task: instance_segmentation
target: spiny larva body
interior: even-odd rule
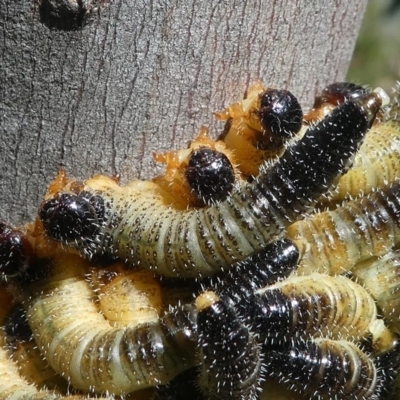
[[[253,313],[249,310],[250,319],[257,328],[266,345],[270,344],[276,347],[278,343],[287,343],[294,337],[302,336],[306,338],[320,336],[333,339],[339,338],[358,341],[371,335],[371,326],[377,319],[377,312],[375,303],[372,297],[363,287],[343,276],[332,276],[321,274],[312,274],[308,276],[293,276],[283,281],[267,287],[256,292],[258,296]],[[374,343],[381,339],[376,337]]]
[[[297,341],[285,351],[272,351],[266,354],[267,373],[277,378],[284,384],[307,394],[314,399],[344,399],[361,400],[370,399],[379,400],[379,396],[375,395],[379,388],[379,377],[377,368],[371,358],[354,344],[343,340],[316,339],[312,341]]]
[[[260,249],[274,237],[283,235],[285,227],[297,219],[301,213],[309,211],[312,204],[331,187],[333,181],[346,170],[347,162],[355,153],[379,107],[380,101],[377,96],[370,96],[363,100],[363,105],[358,101],[348,101],[337,108],[328,117],[312,128],[270,168],[265,168],[254,182],[242,186],[225,201],[203,209],[186,211],[176,210],[164,203],[156,188],[151,189],[148,183],[135,182],[122,188],[112,180],[104,177],[96,177],[87,181],[77,194],[62,192],[47,200],[41,207],[40,216],[47,234],[51,237],[78,248],[89,257],[110,253],[132,264],[155,270],[162,275],[188,277],[209,275],[228,266]],[[81,208],[70,210],[70,204],[75,202]],[[143,194],[140,187],[147,188],[147,193]]]
[[[72,255],[57,259],[51,267],[49,275],[44,279],[24,289],[30,294],[24,302],[28,320],[38,347],[53,369],[69,381],[74,388],[100,393],[104,391],[115,394],[124,394],[144,388],[167,382],[180,372],[193,365],[195,357],[196,335],[194,331],[195,317],[192,310],[176,309],[155,322],[139,324],[135,326],[113,328],[100,313],[94,302],[94,295],[85,279],[81,259]]]
[[[364,197],[346,203],[334,210],[321,212],[299,221],[288,227],[287,236],[299,247],[301,255],[300,265],[297,270],[297,274],[308,274],[315,271],[331,274],[341,274],[352,269],[355,264],[371,257],[383,255],[392,249],[400,240],[400,183],[395,183],[391,187],[374,192]]]
[[[232,308],[219,299],[213,292],[204,292],[195,300],[198,312],[197,322],[199,335],[199,345],[202,362],[198,384],[201,389],[205,394],[207,399],[224,400],[256,400],[262,375],[262,362],[261,349],[252,333],[245,327]]]
[[[353,166],[347,173],[340,178],[337,188],[328,196],[322,198],[324,205],[346,199],[369,193],[377,188],[382,188],[386,187],[395,181],[400,175],[400,122],[395,120],[390,120],[376,125],[369,130],[363,143],[355,157]]]
[[[366,287],[376,301],[382,315],[388,323],[391,329],[400,334],[400,251],[396,250],[386,254],[381,257],[373,257],[357,265],[352,272],[358,281]]]

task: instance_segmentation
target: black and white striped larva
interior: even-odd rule
[[[331,274],[340,274],[352,269],[355,264],[371,257],[383,255],[392,249],[400,240],[400,183],[395,183],[390,187],[378,190],[364,197],[346,203],[332,211],[326,211],[315,214],[303,220],[298,221],[287,228],[287,235],[298,247],[302,255],[297,274],[308,274],[312,272],[321,272]]]
[[[322,336],[327,338],[336,339],[360,340],[367,337],[372,336],[373,344],[377,351],[384,351],[392,346],[393,336],[385,326],[382,320],[377,319],[377,311],[375,303],[371,296],[363,287],[343,276],[331,276],[320,274],[312,274],[308,276],[298,277],[294,276],[263,289],[258,290],[253,298],[238,303],[237,308],[245,323],[252,327],[253,332],[263,341],[266,347],[276,348],[290,342],[293,338],[301,336],[305,338]]]
[[[302,126],[303,113],[297,100],[290,91],[266,88],[259,82],[257,82],[248,89],[245,99],[231,105],[226,109],[215,114],[218,119],[227,120],[227,130],[222,139],[229,148],[233,150],[241,171],[246,177],[257,176],[261,165],[268,160],[274,160],[284,153],[286,144],[292,139],[298,136]]]
[[[276,378],[285,385],[305,393],[314,398],[330,400],[335,399],[367,399],[382,400],[381,395],[387,384],[386,370],[376,366],[373,358],[362,351],[354,343],[343,340],[316,339],[312,341],[296,341],[288,350],[275,350],[265,353],[267,375],[268,374]]]
[[[105,392],[119,395],[160,384],[165,384],[180,372],[195,364],[195,350],[197,339],[195,330],[196,316],[195,310],[189,306],[175,309],[156,321],[124,327],[114,327],[100,314],[95,302],[95,296],[85,279],[85,270],[87,266],[82,259],[72,254],[60,254],[51,264],[46,278],[27,285],[23,289],[27,296],[24,305],[28,321],[39,349],[52,368],[70,382],[72,387],[89,392],[101,393]]]
[[[196,305],[198,312],[197,322],[199,337],[200,353],[202,361],[200,374],[198,382],[200,388],[208,399],[247,400],[256,400],[262,375],[262,359],[260,347],[251,333],[243,324],[232,308],[228,306],[213,292],[205,292],[196,298]]]
[[[54,196],[50,196],[42,205],[39,214],[47,235],[68,245],[78,247],[82,253],[91,258],[110,252],[128,263],[152,269],[163,275],[185,277],[209,275],[247,257],[261,248],[273,238],[284,234],[284,228],[297,219],[301,213],[309,211],[312,204],[331,187],[333,181],[346,170],[349,160],[356,151],[377,111],[381,102],[377,95],[371,94],[361,100],[347,102],[341,105],[322,121],[309,129],[302,139],[292,147],[271,167],[265,167],[254,182],[242,186],[223,202],[202,209],[185,211],[173,209],[153,183],[136,181],[124,187],[119,186],[114,180],[99,175],[85,182],[81,192],[73,193],[73,183]],[[89,205],[82,206],[82,213],[75,208],[69,216],[65,200],[71,201],[76,197],[76,204],[86,200]],[[83,235],[85,224],[89,225],[90,235]]]

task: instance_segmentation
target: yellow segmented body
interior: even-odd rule
[[[346,203],[335,210],[318,213],[313,215],[309,218],[296,222],[287,229],[287,236],[293,240],[301,250],[302,255],[299,267],[297,271],[298,274],[308,274],[312,272],[321,272],[331,274],[340,274],[352,269],[355,264],[373,256],[385,255],[400,239],[400,184],[396,183],[390,187],[370,194],[362,198]]]
[[[83,262],[80,258],[70,255],[65,259],[57,260],[51,269],[51,275],[29,288],[31,294],[24,303],[28,320],[38,347],[53,369],[69,381],[74,388],[99,393],[106,391],[115,394],[125,394],[136,390],[169,382],[177,374],[194,364],[196,339],[193,330],[193,317],[190,310],[186,311],[179,309],[154,322],[123,328],[113,328],[99,311],[94,302],[94,294],[89,288],[84,276]]]
[[[400,334],[400,251],[396,250],[387,254],[380,258],[374,257],[364,262],[357,265],[353,272],[354,276],[362,283],[375,299],[382,315],[392,330]]]
[[[377,312],[375,303],[372,297],[363,287],[343,276],[332,276],[314,273],[308,276],[293,276],[283,281],[267,287],[256,292],[263,297],[272,301],[266,301],[266,308],[271,304],[274,297],[283,294],[289,302],[289,304],[282,303],[282,315],[287,314],[287,331],[276,332],[277,335],[288,335],[288,340],[294,335],[329,337],[333,339],[343,338],[354,340],[358,340],[370,334],[370,325],[377,319]],[[263,333],[268,336],[268,332]]]
[[[57,385],[60,381],[60,377],[54,379],[55,374],[48,370],[47,364],[32,343],[28,343],[28,345],[16,350],[18,354],[14,354],[7,342],[7,338],[4,327],[5,320],[7,307],[12,304],[10,295],[0,288],[0,323],[2,326],[0,329],[0,400],[7,400],[91,400],[87,395],[67,395],[65,391],[56,389],[65,389],[65,387],[57,388]],[[56,384],[53,390],[48,390],[42,384]],[[110,400],[110,398],[100,397],[97,400]],[[50,380],[52,375],[54,380]]]
[[[322,198],[325,204],[331,202],[336,202],[369,193],[378,187],[383,188],[396,181],[400,176],[400,125],[399,121],[393,120],[388,120],[371,128],[367,134],[364,142],[355,157],[352,168],[344,175],[340,179],[336,189],[328,196]]]
[[[89,276],[91,289],[96,293],[100,310],[110,324],[115,327],[119,327],[136,326],[140,323],[157,321],[161,312],[162,302],[161,288],[151,272],[142,270],[138,271],[125,270],[122,265],[118,264],[104,269],[93,268]]]

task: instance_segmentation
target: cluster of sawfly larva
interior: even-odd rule
[[[156,160],[166,164],[165,174],[150,181],[134,181],[122,187],[116,177],[96,176],[83,182],[69,179],[63,170],[49,188],[35,221],[16,228],[0,223],[0,399],[182,399],[186,398],[248,400],[267,399],[386,399],[396,395],[396,382],[400,367],[400,272],[400,254],[396,249],[400,240],[400,187],[396,180],[400,173],[400,146],[399,87],[391,104],[382,90],[372,91],[351,83],[338,83],[327,86],[306,116],[290,91],[268,89],[257,83],[250,88],[245,98],[215,115],[228,124],[218,141],[211,140],[204,129],[187,149],[155,155]]]

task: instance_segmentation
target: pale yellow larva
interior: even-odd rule
[[[47,277],[23,289],[29,294],[24,303],[28,321],[39,349],[53,369],[70,382],[71,386],[88,392],[122,394],[168,382],[178,373],[195,364],[196,335],[193,329],[195,319],[194,310],[178,309],[155,321],[128,327],[112,327],[99,311],[94,301],[95,297],[84,276],[86,264],[82,259],[71,254],[61,254],[59,258],[52,261]]]
[[[47,364],[42,358],[34,344],[30,343],[26,346],[21,345],[21,348],[17,349],[18,354],[14,354],[13,350],[8,343],[4,325],[7,314],[0,311],[0,400],[90,400],[91,398],[87,395],[69,395],[64,389],[68,386],[57,387],[60,382],[59,378],[52,380],[55,376],[48,368]],[[1,311],[4,311],[12,305],[12,300],[9,293],[0,288]],[[54,383],[54,390],[49,390],[42,384]],[[109,397],[99,397],[98,400],[113,400]]]
[[[138,271],[126,270],[121,264],[117,264],[106,269],[92,268],[89,275],[89,281],[92,290],[96,293],[98,300],[101,312],[113,327],[119,327],[136,326],[141,323],[152,322],[156,322],[161,314],[162,302],[162,297],[161,288],[151,272],[142,270]]]

